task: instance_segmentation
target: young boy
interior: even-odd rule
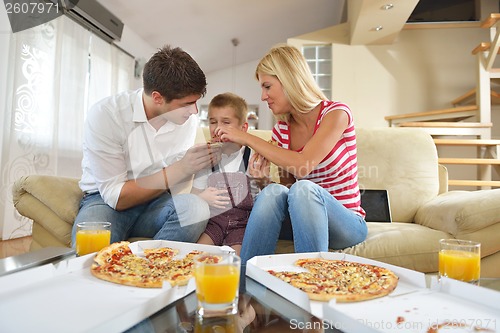
[[[220,142],[213,132],[219,127],[233,127],[245,132],[248,130],[247,115],[248,109],[246,101],[242,98],[232,93],[223,93],[214,97],[209,104],[208,111],[209,128],[213,146],[222,144],[222,158],[219,164],[211,169],[205,169],[199,172],[195,176],[191,193],[197,194],[209,204],[211,216],[204,233],[200,237],[197,243],[215,245],[229,245],[239,254],[248,218],[253,204],[253,200],[250,189],[250,183],[246,173],[252,176],[258,175],[260,171],[249,165],[250,148],[231,142]]]

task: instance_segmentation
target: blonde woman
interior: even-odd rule
[[[293,46],[279,45],[270,50],[258,63],[255,75],[261,86],[261,99],[267,102],[269,108],[278,121],[273,130],[273,144],[234,128],[220,128],[216,134],[224,141],[230,141],[251,147],[256,152],[249,161],[263,168],[268,168],[269,161],[277,165],[281,170],[280,184],[268,184],[257,197],[247,224],[241,251],[242,262],[254,256],[274,253],[277,241],[285,221],[290,221],[293,234],[295,252],[312,252],[346,248],[364,241],[368,232],[361,204],[357,173],[356,138],[352,112],[346,104],[328,100],[317,85],[301,52]]]

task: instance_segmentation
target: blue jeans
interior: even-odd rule
[[[157,198],[145,204],[139,205],[123,211],[117,211],[106,204],[99,193],[85,195],[81,200],[80,209],[73,226],[72,235],[72,244],[75,245],[76,223],[86,221],[111,221],[111,242],[126,240],[131,237],[139,237],[188,242],[196,242],[205,229],[210,214],[208,204],[198,196],[191,194],[181,194],[173,196],[166,192]]]
[[[247,260],[257,255],[265,255],[274,253],[284,220],[290,219],[293,234],[295,253],[327,251],[330,249],[343,249],[359,243],[365,240],[367,233],[367,226],[365,220],[359,215],[345,207],[328,192],[320,186],[308,180],[299,180],[289,188],[279,184],[271,184],[265,187],[257,197],[250,215],[244,237],[241,252],[242,264],[245,264]]]

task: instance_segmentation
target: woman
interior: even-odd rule
[[[256,198],[245,232],[241,253],[243,263],[254,256],[274,253],[283,222],[289,219],[292,227],[295,252],[312,252],[346,248],[362,242],[367,236],[367,227],[364,219],[365,213],[361,206],[357,175],[356,138],[352,113],[346,104],[327,100],[314,79],[305,59],[298,49],[285,45],[278,45],[270,50],[257,65],[256,76],[262,88],[261,99],[266,102],[278,121],[274,127],[272,139],[276,142],[278,147],[257,137],[233,128],[221,128],[217,134],[225,141],[230,141],[249,146],[256,152],[250,161],[263,168],[269,168],[269,160],[280,168],[280,184],[268,184]]]

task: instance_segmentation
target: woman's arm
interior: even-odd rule
[[[220,136],[223,141],[232,141],[240,144],[249,146],[265,158],[296,178],[302,178],[309,174],[325,157],[333,148],[341,137],[348,125],[348,114],[343,110],[338,109],[331,111],[323,117],[321,124],[316,132],[305,145],[300,153],[295,151],[280,148],[273,145],[258,137],[239,130],[227,127],[223,128],[219,128],[216,134]],[[291,139],[293,142],[293,133]]]

